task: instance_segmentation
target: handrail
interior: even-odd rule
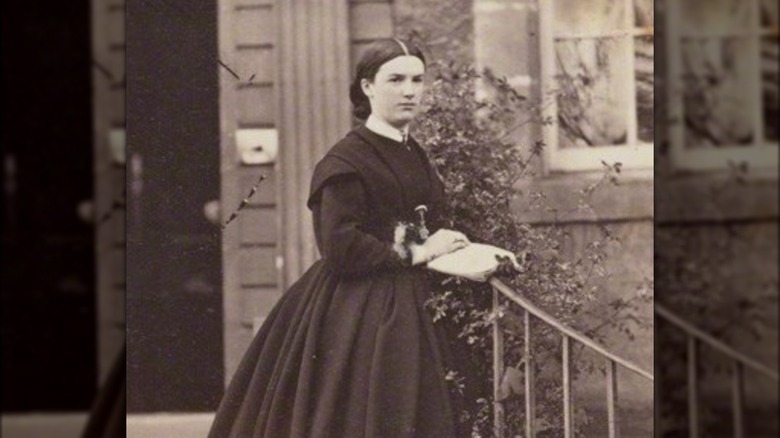
[[[772,379],[779,380],[778,372],[755,360],[729,346],[722,341],[694,326],[673,313],[662,305],[654,303],[655,313],[684,331],[688,334],[692,335],[717,350],[731,358],[740,362],[744,365]]]
[[[727,356],[732,362],[732,376],[731,380],[732,396],[733,431],[736,438],[745,438],[745,405],[744,372],[747,367],[770,379],[778,381],[778,372],[734,349],[718,339],[682,319],[670,311],[662,305],[655,304],[655,313],[663,319],[669,322],[685,333],[687,348],[687,377],[688,381],[687,400],[689,437],[698,438],[701,434],[699,407],[699,342],[710,347]],[[660,412],[656,410],[655,416],[659,416]]]
[[[643,377],[651,381],[655,380],[653,374],[643,369],[632,362],[622,358],[607,350],[602,346],[586,336],[567,326],[557,321],[554,317],[537,306],[525,298],[495,277],[493,277],[488,281],[493,287],[500,291],[503,295],[516,303],[540,319],[546,322],[561,332],[596,351],[605,357],[617,363]]]
[[[535,390],[534,385],[535,379],[533,361],[531,354],[531,314],[558,330],[562,336],[562,363],[564,438],[574,437],[574,425],[571,364],[571,339],[575,340],[594,350],[607,360],[606,381],[608,437],[615,438],[619,436],[617,413],[618,394],[617,368],[618,364],[650,381],[654,380],[654,375],[633,363],[614,354],[588,337],[565,325],[495,277],[491,277],[488,281],[493,288],[493,309],[496,313],[499,308],[499,294],[523,308],[525,372],[525,438],[532,438],[536,436]],[[495,437],[501,438],[505,437],[504,422],[504,407],[500,402],[501,382],[504,371],[504,344],[500,318],[496,317],[493,321],[493,347],[494,421]]]

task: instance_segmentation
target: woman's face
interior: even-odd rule
[[[371,114],[396,127],[401,128],[410,122],[418,113],[423,91],[425,67],[421,59],[414,56],[399,56],[387,62],[380,67],[373,81],[366,79],[361,80],[362,88],[369,100],[371,108]]]

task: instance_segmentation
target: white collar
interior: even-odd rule
[[[396,128],[379,118],[371,114],[365,122],[365,126],[370,130],[380,135],[396,141],[400,143],[404,143],[404,137],[408,135],[408,126],[401,129]]]

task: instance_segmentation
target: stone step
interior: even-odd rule
[[[86,423],[87,416],[87,412],[77,412],[75,413],[35,413],[3,414],[0,418],[0,435],[4,438],[35,438],[46,437],[69,438],[79,438]]]
[[[152,414],[127,414],[127,438],[205,438],[212,423],[214,417],[214,413],[156,413]]]

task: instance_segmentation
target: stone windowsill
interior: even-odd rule
[[[655,220],[662,223],[677,222],[712,222],[777,220],[778,216],[778,181],[776,172],[746,175],[743,181],[738,182],[726,172],[687,174],[672,174],[655,179],[651,172],[625,172],[619,176],[618,184],[603,182],[588,199],[589,208],[577,208],[581,195],[577,192],[603,178],[601,172],[586,173],[556,174],[518,184],[516,198],[513,203],[513,211],[526,222],[534,223],[599,222]],[[558,210],[554,213],[537,208],[529,207],[529,193],[535,191],[545,193],[549,206]]]
[[[555,174],[530,181],[524,181],[516,186],[517,192],[513,206],[513,210],[523,221],[533,223],[599,222],[652,220],[654,215],[653,194],[653,175],[649,172],[625,172],[620,176],[617,184],[606,181],[601,182],[588,198],[584,198],[579,192],[590,185],[597,183],[603,178],[603,172],[584,172],[580,173]],[[554,208],[557,212],[547,211],[529,205],[531,192],[542,192],[546,197],[548,206]],[[578,208],[581,199],[587,199],[587,208]]]
[[[776,220],[778,216],[778,182],[776,169],[774,172],[747,174],[740,182],[727,172],[693,173],[686,174],[680,173],[656,180],[655,201],[657,208],[657,221],[663,223],[753,221]]]

